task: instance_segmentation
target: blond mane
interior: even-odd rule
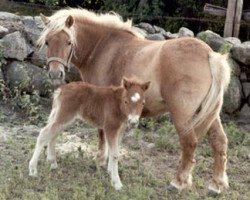
[[[117,14],[113,12],[103,14],[99,14],[80,8],[69,8],[67,9],[63,9],[56,12],[56,13],[49,17],[50,22],[46,26],[37,42],[38,46],[41,47],[45,44],[45,41],[48,34],[54,34],[59,32],[63,30],[68,34],[74,46],[75,44],[76,46],[76,40],[75,33],[76,31],[75,26],[68,28],[65,26],[65,22],[67,18],[67,17],[71,15],[75,20],[80,20],[84,23],[95,24],[108,27],[127,31],[139,38],[144,38],[144,36],[132,29],[132,21],[128,19],[125,23],[119,14]]]

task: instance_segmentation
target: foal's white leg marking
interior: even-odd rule
[[[132,97],[131,95],[131,101],[135,103],[136,102],[139,100],[140,100],[140,96],[139,93],[135,93]]]
[[[46,127],[42,129],[37,139],[37,141],[34,153],[29,163],[29,175],[32,176],[36,176],[37,174],[37,165],[38,159],[42,150],[45,145],[49,142],[51,133],[51,126],[49,126],[47,125]]]
[[[122,186],[123,186],[120,179],[118,172],[118,167],[119,149],[119,141],[118,135],[114,144],[111,144],[114,146],[110,146],[109,144],[109,153],[108,170],[109,175],[110,173],[111,179],[111,185],[117,190],[121,190]]]
[[[47,161],[50,162],[51,166],[50,168],[52,169],[56,169],[58,167],[57,163],[56,158],[55,146],[56,138],[54,138],[48,143],[47,156]]]

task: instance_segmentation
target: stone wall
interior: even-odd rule
[[[49,92],[52,88],[50,81],[44,68],[46,61],[46,49],[38,50],[36,47],[36,42],[43,28],[43,26],[40,17],[22,16],[18,16],[10,13],[0,12],[0,59],[4,56],[5,63],[0,62],[1,69],[0,72],[0,83],[4,82],[7,87],[11,90],[17,89],[23,92],[30,93],[37,91],[40,96],[48,98]],[[184,27],[180,28],[179,33],[170,33],[160,27],[154,26],[147,23],[140,23],[134,27],[137,31],[141,33],[147,38],[151,40],[165,40],[183,37],[197,37],[205,42],[215,51],[223,53],[230,52],[230,60],[229,60],[232,70],[232,79],[228,90],[225,95],[224,112],[230,115],[236,115],[243,120],[250,119],[250,41],[242,43],[238,38],[223,38],[219,35],[211,31],[207,31],[201,32],[196,35],[190,30]],[[66,76],[68,82],[80,79],[77,69],[73,68]]]

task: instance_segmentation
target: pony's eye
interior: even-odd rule
[[[68,45],[71,45],[72,44],[70,40],[68,43]]]
[[[124,103],[127,104],[127,100],[125,100]]]
[[[48,41],[45,41],[45,44],[48,45]]]

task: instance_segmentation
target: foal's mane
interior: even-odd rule
[[[75,32],[77,31],[75,26],[68,28],[65,26],[65,22],[67,18],[67,17],[71,15],[74,19],[83,23],[87,23],[93,25],[99,25],[116,29],[123,30],[129,32],[135,36],[139,38],[144,38],[144,36],[134,30],[132,26],[132,21],[128,19],[125,23],[121,16],[113,12],[103,14],[99,14],[80,8],[66,8],[68,9],[63,9],[58,11],[51,16],[49,18],[50,22],[46,26],[37,42],[38,46],[41,47],[45,44],[45,41],[48,34],[54,34],[59,32],[63,30],[68,34],[74,46],[75,44],[76,46],[76,41]]]

